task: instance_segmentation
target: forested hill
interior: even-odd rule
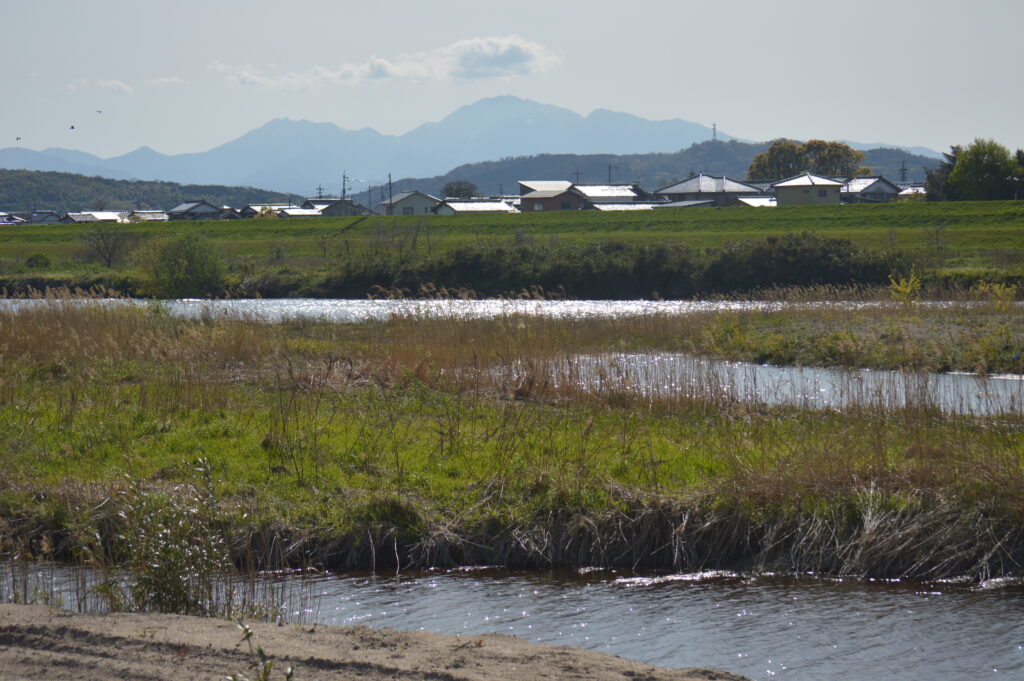
[[[0,211],[8,212],[38,210],[51,210],[62,213],[71,211],[96,210],[168,209],[186,201],[203,199],[215,205],[228,205],[239,207],[252,203],[281,203],[289,201],[289,195],[255,188],[217,185],[184,185],[171,182],[116,180],[69,173],[0,169]]]
[[[417,179],[402,179],[395,183],[394,190],[415,189],[437,195],[446,183],[452,181],[471,181],[481,194],[516,193],[515,181],[524,179],[577,181],[590,184],[608,182],[610,173],[611,182],[630,182],[638,180],[642,187],[651,191],[700,172],[743,179],[754,156],[766,150],[770,143],[747,143],[735,141],[704,141],[677,152],[621,155],[605,154],[582,155],[552,154],[506,158],[501,160],[462,165],[441,176]],[[925,169],[939,164],[938,160],[895,149],[879,148],[865,151],[865,166],[895,182],[900,180],[900,166],[905,162],[908,182],[923,182]]]

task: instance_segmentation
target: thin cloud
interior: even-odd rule
[[[120,80],[92,79],[80,78],[65,86],[65,88],[71,91],[75,91],[98,88],[109,90],[125,95],[133,95],[134,91],[132,87]]]
[[[172,75],[172,76],[155,77],[146,80],[145,82],[150,85],[159,86],[179,86],[188,83],[185,80],[177,76]]]
[[[356,64],[343,64],[335,68],[315,66],[305,71],[280,74],[269,74],[251,65],[237,66],[216,61],[210,64],[210,70],[223,74],[228,82],[242,87],[256,87],[289,92],[302,92],[320,89],[325,86],[356,84],[369,81],[396,80],[473,80],[526,75],[547,70],[560,63],[560,59],[544,46],[514,35],[503,37],[479,37],[459,41],[448,46],[429,51],[402,55],[393,60],[372,57],[365,62]]]

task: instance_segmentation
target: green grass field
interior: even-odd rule
[[[269,220],[121,225],[117,229],[135,236],[139,244],[170,235],[197,233],[209,238],[228,261],[231,274],[238,279],[258,273],[309,282],[371,258],[388,257],[398,260],[435,259],[456,249],[524,245],[566,250],[576,245],[614,243],[633,245],[683,244],[697,250],[721,248],[732,243],[805,232],[824,237],[849,240],[860,249],[910,256],[924,275],[993,275],[1018,277],[1024,274],[1024,202],[976,202],[942,203],[909,202],[883,205],[815,206],[768,209],[731,208],[713,209],[676,209],[622,213],[588,212],[509,215],[386,217],[285,220]],[[113,276],[132,276],[136,264],[130,256],[110,271],[88,258],[81,239],[90,226],[56,225],[52,226],[6,226],[0,229],[0,276],[8,285],[27,278],[76,284]],[[45,255],[50,263],[30,268],[25,262],[33,253]]]

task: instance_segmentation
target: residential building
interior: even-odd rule
[[[322,217],[322,214],[320,210],[313,208],[288,208],[277,211],[277,216],[281,218],[299,218]]]
[[[536,181],[530,180],[528,181],[518,181],[520,196],[537,191],[565,191],[572,187],[572,183],[567,181],[558,180],[552,181]]]
[[[845,183],[809,173],[804,173],[775,183],[771,186],[775,191],[778,206],[804,205],[840,205],[840,191]]]
[[[429,214],[442,201],[430,195],[414,190],[394,194],[390,199],[386,199],[378,204],[379,212],[388,215],[418,215]]]
[[[553,189],[532,191],[521,196],[519,208],[520,212],[565,211],[572,211],[584,209],[593,205],[578,191],[570,185],[567,189]]]
[[[26,221],[30,224],[60,224],[61,216],[57,213],[53,211],[43,210],[38,211],[32,211],[28,216]]]
[[[167,211],[169,220],[200,220],[221,219],[224,209],[213,205],[203,200],[182,203]]]
[[[434,208],[434,213],[446,215],[457,214],[500,213],[519,213],[518,209],[509,202],[496,198],[483,198],[463,199],[452,198],[444,200]]]
[[[136,210],[128,213],[125,219],[128,222],[150,222],[157,221],[161,222],[169,220],[166,212],[158,210]]]
[[[103,211],[85,211],[83,212],[69,212],[59,221],[64,224],[83,223],[115,223],[124,222],[127,212]]]
[[[238,211],[239,217],[247,219],[255,218],[262,213],[276,213],[282,210],[300,208],[293,204],[249,204]]]
[[[882,176],[870,176],[868,177],[858,177],[849,179],[842,187],[840,191],[841,201],[848,203],[882,203],[897,200],[902,189]]]
[[[635,202],[646,196],[646,193],[635,184],[611,184],[607,185],[587,184],[575,184],[571,186],[585,197],[592,204],[605,203],[624,204]]]
[[[711,200],[715,206],[735,205],[740,197],[757,196],[762,193],[761,189],[752,185],[734,180],[725,176],[716,176],[700,173],[680,182],[676,183],[655,191],[655,195],[665,200],[674,202],[683,201],[696,201]]]

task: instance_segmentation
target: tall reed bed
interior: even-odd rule
[[[651,568],[732,567],[919,577],[1015,573],[1024,559],[1024,472],[1021,412],[982,418],[944,414],[921,400],[817,411],[744,402],[717,376],[694,371],[686,389],[669,386],[653,394],[629,376],[582,380],[581,354],[666,351],[701,352],[723,323],[743,331],[772,322],[770,316],[652,315],[623,319],[557,319],[507,314],[491,319],[412,315],[359,324],[173,318],[159,307],[62,299],[0,315],[0,535],[5,555],[57,557],[130,570],[137,578],[108,592],[131,607],[203,612],[220,601],[215,573],[296,567],[391,569],[472,563],[536,566],[593,564]],[[925,327],[954,313],[970,319],[999,312],[978,306],[948,310],[898,306],[854,313],[898,323],[908,314]],[[841,310],[801,308],[790,317],[840,319]]]

